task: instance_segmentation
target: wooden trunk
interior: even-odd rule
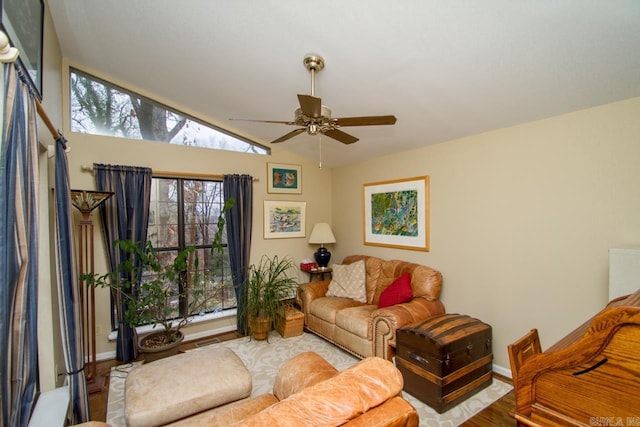
[[[478,320],[465,315],[453,314],[447,314],[433,317],[421,322],[409,325],[397,331],[397,347],[396,364],[402,373],[405,382],[404,390],[422,401],[441,413],[456,405],[475,393],[491,384],[492,380],[492,331],[490,326]]]

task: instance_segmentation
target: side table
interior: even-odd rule
[[[308,271],[310,278],[310,282],[314,281],[314,277],[318,277],[320,281],[321,280],[324,280],[325,274],[328,274],[330,279],[332,276],[332,271],[333,271],[331,267],[317,267],[319,268],[315,268]]]

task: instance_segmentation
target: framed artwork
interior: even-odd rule
[[[429,176],[411,178],[364,184],[364,245],[381,246],[424,251],[429,251]]]
[[[44,5],[42,0],[0,0],[1,6],[0,27],[8,36],[13,47],[17,48],[19,52],[18,60],[28,75],[34,89],[42,98],[42,60],[43,38]]]
[[[306,202],[288,201],[264,201],[264,239],[289,238],[296,238],[305,237],[306,233]]]
[[[301,166],[295,165],[272,163],[267,163],[267,172],[268,178],[267,189],[268,193],[278,193],[301,194],[302,190]]]

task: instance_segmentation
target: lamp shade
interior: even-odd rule
[[[335,243],[336,241],[335,237],[328,223],[316,223],[310,235],[308,243],[313,244],[320,244]]]

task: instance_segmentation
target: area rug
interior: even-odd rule
[[[238,355],[252,375],[252,397],[272,391],[274,379],[281,365],[295,355],[308,351],[315,351],[340,371],[356,363],[358,359],[315,335],[306,333],[300,336],[284,339],[276,332],[272,332],[268,341],[258,341],[242,338],[210,345],[228,347]],[[513,389],[510,385],[494,378],[492,385],[484,389],[457,406],[442,414],[438,414],[435,410],[404,391],[403,395],[419,412],[420,426],[434,426],[453,427],[458,426]],[[136,364],[116,366],[111,372],[106,421],[114,427],[124,427],[124,382],[128,373]],[[200,347],[190,351],[201,351]]]

